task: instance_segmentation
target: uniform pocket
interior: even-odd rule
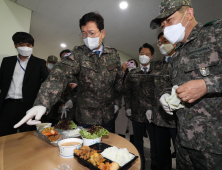
[[[191,78],[195,78],[194,79],[198,78],[202,78],[207,76],[219,74],[219,73],[221,69],[218,68],[218,66],[221,67],[219,63],[220,62],[217,51],[210,54],[212,55],[205,56],[199,57],[201,56],[192,56],[193,59],[190,60],[185,67],[184,72],[188,74],[190,74]]]

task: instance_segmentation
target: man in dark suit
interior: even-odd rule
[[[17,129],[13,129],[13,125],[20,120],[33,105],[34,101],[36,97],[42,82],[48,77],[48,73],[45,60],[34,57],[32,53],[34,45],[34,41],[33,37],[29,34],[24,32],[18,32],[13,35],[12,39],[17,50],[19,54],[16,56],[12,56],[3,58],[0,69],[0,136],[9,135],[17,132]],[[25,124],[19,127],[20,132],[24,132],[26,131],[33,130],[33,127]]]

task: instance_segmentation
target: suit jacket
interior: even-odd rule
[[[32,54],[27,65],[23,81],[22,93],[23,95],[23,103],[30,108],[32,107],[40,87],[42,82],[44,82],[48,75],[48,73],[45,60],[35,57]],[[3,58],[0,70],[0,91],[1,89],[0,96],[0,110],[3,105],[3,103],[8,93],[9,88],[12,80],[15,67],[15,66],[17,62],[17,56],[9,56],[11,57],[7,57]]]

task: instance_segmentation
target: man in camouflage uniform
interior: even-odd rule
[[[76,100],[77,80],[78,79],[74,78],[72,83],[69,83],[66,88],[64,92],[63,91],[61,97],[59,100],[55,105],[53,105],[51,109],[47,115],[43,115],[43,117],[42,121],[45,122],[50,122],[54,125],[58,123],[59,120],[64,119],[73,120],[75,123],[76,105]],[[57,63],[57,59],[58,60],[56,56],[50,55],[47,60],[47,64],[49,63],[53,63],[53,64]],[[65,50],[63,50],[60,54],[60,58],[62,59],[64,55],[71,52],[71,51],[67,49]],[[72,88],[73,85],[76,88]],[[50,72],[49,68],[48,71]]]
[[[156,28],[161,25],[161,26],[164,31],[164,35],[169,41],[181,43],[176,51],[175,55],[171,60],[169,64],[169,72],[171,84],[180,86],[176,90],[178,97],[185,103],[185,108],[175,111],[178,119],[177,124],[178,132],[176,140],[177,169],[184,169],[188,170],[199,169],[221,169],[222,165],[222,112],[222,93],[222,75],[222,20],[220,19],[204,25],[204,26],[196,21],[190,0],[163,0],[160,6],[160,15],[151,22],[151,28]],[[166,103],[169,94],[165,94],[159,99],[163,107],[170,115],[172,111]],[[180,25],[174,26],[179,23],[182,23],[182,28]],[[175,28],[177,27],[183,29],[182,31]],[[168,36],[172,32],[172,37]]]
[[[86,128],[90,127],[93,125],[100,125],[112,132],[115,132],[115,119],[118,108],[121,104],[120,100],[122,88],[122,79],[123,75],[119,55],[116,49],[108,47],[102,44],[102,41],[105,36],[104,23],[103,17],[96,13],[92,12],[84,15],[80,20],[80,27],[85,45],[74,47],[70,54],[60,61],[62,62],[58,62],[51,72],[47,79],[41,87],[34,105],[35,105],[19,123],[15,127],[19,126],[23,123],[27,121],[28,124],[35,124],[40,122],[37,121],[46,110],[50,110],[53,105],[60,99],[61,94],[65,89],[69,81],[71,83],[75,76],[78,80],[77,103],[77,112],[76,119],[78,124]],[[36,115],[36,120],[31,120]]]
[[[154,90],[153,92],[154,84],[154,77],[148,75],[152,73],[152,71],[150,64],[150,60],[154,57],[154,49],[151,45],[146,43],[139,49],[139,59],[141,63],[139,67],[131,70],[128,74],[125,81],[124,88],[124,95],[126,114],[132,121],[134,136],[134,144],[138,151],[141,157],[142,166],[141,167],[142,170],[145,169],[145,162],[146,162],[144,154],[143,135],[144,129],[148,130],[151,146],[151,169],[154,170],[156,169],[156,162],[155,143],[154,128],[154,124],[148,121],[149,117],[145,115],[152,114],[152,108],[154,97]],[[148,58],[147,62],[143,62],[143,57]]]
[[[52,55],[48,56],[46,63],[46,64],[48,71],[49,73],[57,62],[58,60],[58,58],[56,56]]]
[[[156,151],[157,157],[157,165],[158,169],[171,170],[172,168],[171,149],[170,151],[171,143],[171,137],[174,145],[175,141],[176,135],[176,115],[170,115],[165,112],[159,102],[159,100],[165,88],[166,89],[171,88],[171,84],[169,81],[168,63],[175,53],[176,44],[172,45],[164,36],[162,32],[158,35],[158,41],[157,45],[164,56],[160,61],[154,62],[152,63],[153,67],[153,71],[152,74],[159,75],[154,77],[155,86],[154,90],[155,100],[154,105],[155,105],[153,110],[152,119],[154,124],[155,132]]]

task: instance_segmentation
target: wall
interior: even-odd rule
[[[120,56],[121,64],[125,63],[124,62],[129,60],[130,59],[135,58],[130,56],[129,56],[124,53],[120,52],[119,50],[118,52]]]
[[[14,44],[12,40],[12,35],[16,32],[21,31],[28,32],[29,34],[30,29],[31,13],[32,11],[19,5],[7,0],[0,0],[0,31],[0,58],[0,65],[3,58],[8,56],[17,55],[17,51],[14,46]]]

